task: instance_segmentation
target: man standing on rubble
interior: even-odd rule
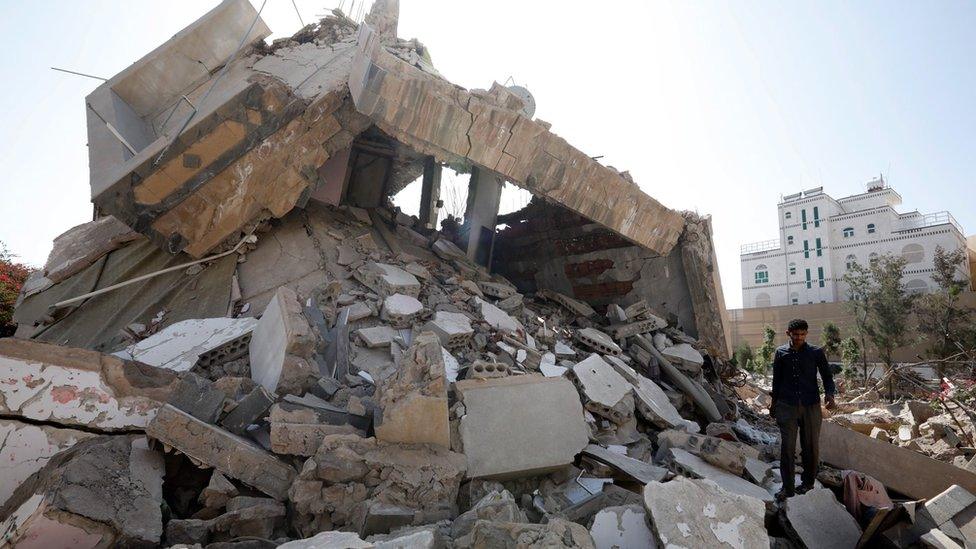
[[[831,370],[824,352],[821,348],[807,344],[808,323],[802,319],[794,319],[789,322],[787,333],[791,342],[776,349],[773,365],[772,400],[769,409],[770,415],[776,419],[781,435],[780,469],[783,483],[782,489],[776,496],[781,501],[798,493],[802,494],[813,488],[819,465],[819,437],[822,419],[820,394],[817,379],[818,370],[823,383],[827,410],[837,407],[834,398],[836,390]],[[800,436],[802,467],[801,486],[794,490],[796,441],[798,431]]]

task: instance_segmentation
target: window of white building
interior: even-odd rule
[[[792,262],[790,263],[789,264],[789,274],[791,275],[795,275],[796,273],[796,264]]]
[[[906,244],[902,250],[902,255],[908,264],[914,263],[921,263],[924,259],[924,248],[919,244]]]
[[[788,211],[784,213],[784,218],[787,219],[791,219],[792,215],[791,212]]]
[[[787,238],[787,243],[788,245],[792,245],[794,242],[794,238],[792,235],[788,235]]]
[[[867,233],[872,234],[876,233],[876,228],[875,224],[872,223],[867,225]]]
[[[765,293],[761,293],[756,296],[755,303],[756,301],[756,307],[767,307],[771,306],[771,299],[769,294]]]
[[[756,267],[755,272],[755,284],[765,284],[769,282],[768,268],[765,264],[761,264]]]
[[[846,269],[848,270],[852,269],[853,266],[856,262],[856,256],[852,254],[846,257]]]
[[[926,292],[928,289],[928,285],[926,281],[921,279],[914,279],[906,283],[905,287],[907,292],[915,294],[922,293]]]
[[[853,237],[854,235],[854,228],[852,227],[848,227],[843,229],[843,236],[846,238]]]
[[[798,293],[793,291],[790,295],[790,300],[792,305],[797,305],[798,303]]]

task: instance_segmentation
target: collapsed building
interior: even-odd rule
[[[288,38],[266,44],[270,31],[247,0],[226,0],[171,39],[100,86],[86,98],[94,221],[58,236],[46,265],[25,283],[15,315],[17,338],[0,342],[0,454],[8,465],[0,487],[0,536],[17,546],[192,545],[212,547],[564,547],[769,545],[771,537],[811,547],[818,517],[837,518],[836,543],[873,539],[898,521],[890,512],[863,529],[824,488],[777,508],[777,436],[763,431],[744,399],[758,396],[730,383],[724,307],[709,218],[669,209],[642,191],[630,177],[572,147],[534,116],[532,96],[519,87],[466,90],[441,77],[422,43],[397,37],[398,3],[378,0],[361,24],[338,11]],[[466,211],[439,226],[442,170],[470,173]],[[976,489],[968,471],[898,488],[915,499]],[[898,533],[906,540],[963,535],[947,526],[961,510]],[[507,182],[534,196],[526,208],[500,216],[498,200]],[[422,186],[418,216],[394,209],[390,198],[418,179]]]

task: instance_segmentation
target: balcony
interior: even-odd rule
[[[750,243],[740,246],[740,255],[750,254],[770,251],[780,249],[780,243],[779,239],[772,239],[768,240]]]
[[[942,211],[933,213],[909,217],[898,220],[893,228],[893,232],[903,232],[925,228],[940,225],[951,224],[961,234],[965,234],[961,226],[948,211]]]

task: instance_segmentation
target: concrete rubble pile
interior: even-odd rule
[[[846,517],[836,540],[893,539],[945,544],[969,542],[970,485],[960,480],[944,494],[902,492],[919,500],[909,513],[889,506],[858,524],[828,488],[841,489],[833,469],[821,476],[826,487],[779,504],[778,440],[730,384],[723,303],[708,218],[669,210],[641,191],[631,178],[582,154],[533,118],[528,96],[503,86],[467,91],[440,77],[421,42],[396,38],[397,2],[379,0],[361,24],[337,11],[290,38],[264,44],[269,31],[248,1],[227,0],[87,97],[95,220],[58,237],[47,265],[24,286],[16,312],[17,338],[0,341],[0,536],[13,546],[374,547],[758,547],[778,543],[814,547],[823,517]],[[437,227],[442,167],[471,173],[467,211]],[[526,209],[500,217],[497,202],[505,181],[535,195]],[[423,184],[419,217],[393,207],[390,197],[418,178]]]

